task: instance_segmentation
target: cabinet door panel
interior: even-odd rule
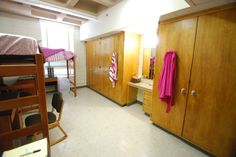
[[[94,57],[93,62],[92,60],[94,66],[93,67],[93,78],[92,78],[94,83],[93,86],[94,84],[94,89],[99,92],[102,90],[102,58],[101,47],[101,43],[100,39],[94,41]]]
[[[122,34],[116,34],[102,39],[102,45],[101,43],[102,49],[102,53],[103,57],[102,61],[103,67],[103,75],[102,82],[103,80],[102,86],[103,84],[103,89],[102,93],[106,96],[122,105],[122,103],[120,99],[120,95],[116,93],[121,93],[123,92],[121,88],[123,74],[118,71],[120,71],[122,70],[122,66],[119,66],[124,62],[120,63],[124,60],[119,60],[120,55],[124,52],[122,47],[119,47],[120,41],[124,42],[123,41],[123,37]],[[112,87],[112,83],[109,78],[109,72],[112,59],[112,55],[114,51],[117,55],[117,60],[118,70],[117,76],[118,74],[118,80],[116,83],[116,84],[115,88]]]
[[[95,89],[95,80],[93,76],[94,76],[95,66],[95,43],[94,41],[90,41],[86,43],[86,57],[87,73],[87,84],[90,88]]]
[[[183,133],[183,137],[219,156],[226,157],[232,156],[234,150],[236,152],[236,72],[236,17],[235,19],[236,9],[229,10],[199,17],[198,24],[193,63],[191,77],[190,90],[196,90],[196,96],[189,96],[187,105],[185,121]]]
[[[109,78],[109,69],[111,64],[111,60],[112,54],[114,51],[114,44],[115,46],[114,39],[113,41],[114,36],[112,36],[102,39],[102,45],[103,61],[103,94],[108,97],[111,97],[111,94],[113,90],[112,89],[112,84]]]
[[[155,75],[153,89],[153,102],[151,118],[153,122],[166,129],[180,136],[182,131],[186,102],[186,94],[181,94],[180,91],[181,88],[185,88],[188,89],[190,72],[192,62],[192,58],[194,45],[194,41],[196,30],[197,18],[191,18],[193,19],[188,19],[176,22],[165,24],[159,24],[159,41],[158,48],[156,56]],[[157,89],[157,85],[160,75],[162,68],[164,56],[167,50],[175,50],[177,54],[177,74],[175,90],[175,104],[171,109],[169,113],[166,113],[166,104],[159,99],[159,89]]]
[[[91,61],[92,57],[92,52],[91,48],[92,50],[91,46],[92,46],[91,42],[87,42],[86,45],[86,68],[87,72],[86,70],[87,78],[87,84],[90,88],[91,86],[91,81],[90,80],[92,76],[91,74],[92,68],[90,59]]]

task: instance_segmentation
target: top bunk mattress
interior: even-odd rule
[[[0,33],[0,55],[31,55],[39,53],[37,43],[35,39],[30,37],[22,36],[18,35],[6,34]]]

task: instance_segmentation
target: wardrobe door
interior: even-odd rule
[[[111,37],[107,37],[102,40],[102,45],[103,61],[103,79],[102,77],[103,85],[103,94],[108,97],[111,97],[112,88],[112,84],[109,78],[109,69],[111,64],[111,60],[112,54],[114,51],[114,39],[113,41],[114,36],[109,36]]]
[[[102,90],[102,59],[101,44],[101,40],[99,39],[97,40],[95,40],[93,44],[94,48],[93,63],[94,64],[93,67],[93,79],[92,77],[94,84],[94,89],[99,92],[103,91]]]
[[[91,66],[92,61],[91,63],[92,57],[92,45],[91,43],[93,42],[86,42],[86,68],[87,72],[86,70],[87,78],[87,84],[90,88],[91,86],[92,71],[92,64]]]
[[[86,44],[86,57],[87,73],[87,84],[90,88],[95,89],[95,80],[93,76],[94,76],[95,66],[95,42],[93,41],[88,41]]]
[[[192,70],[191,75],[191,80],[184,127],[183,133],[183,137],[219,156],[224,157],[229,157],[233,156],[233,152],[236,152],[236,17],[235,19],[236,9],[232,9],[226,11],[205,15],[199,17],[194,55]]]
[[[123,93],[127,93],[126,92],[122,87],[123,87],[124,79],[124,66],[126,63],[124,61],[124,38],[125,40],[124,32],[121,32],[117,34],[113,37],[114,47],[114,52],[116,52],[117,56],[117,78],[118,80],[116,82],[115,88],[112,88],[111,97],[111,98],[117,102],[121,105],[127,104],[126,103],[124,96],[123,98],[122,95]],[[111,55],[110,58],[111,60]]]
[[[193,19],[188,19],[170,23],[159,24],[158,37],[159,35],[159,42],[157,46],[158,48],[156,56],[155,73],[153,88],[153,104],[151,118],[154,123],[168,130],[177,135],[181,136],[185,111],[187,93],[188,89],[190,72],[192,61],[193,50],[194,46],[195,34],[196,30],[197,18],[191,18]],[[177,55],[177,77],[176,79],[174,105],[168,113],[166,113],[166,104],[159,99],[159,90],[157,87],[158,82],[162,68],[164,56],[167,50],[172,50],[176,51]],[[182,88],[182,93],[180,92]]]

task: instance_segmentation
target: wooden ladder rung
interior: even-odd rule
[[[28,75],[32,75],[36,74],[36,65],[34,64],[20,64],[18,65],[0,65],[0,76],[13,76]]]
[[[39,96],[35,95],[31,96],[21,97],[20,98],[10,99],[2,101],[0,101],[0,111],[3,111],[11,109],[16,108],[27,106],[35,104],[38,104],[39,102]]]
[[[37,132],[41,132],[41,124],[39,124],[41,123],[37,124],[24,128],[16,130],[9,132],[7,132],[0,134],[0,141],[5,141],[12,140],[17,138],[26,136],[31,135],[32,135]]]
[[[19,85],[5,86],[0,86],[0,90],[12,90],[25,89],[34,88],[34,84],[19,84]]]

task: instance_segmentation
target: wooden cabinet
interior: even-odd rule
[[[180,91],[183,87],[186,91],[188,88],[189,78],[190,74],[193,52],[195,35],[197,23],[197,18],[193,18],[191,19],[187,19],[171,23],[165,24],[159,24],[159,43],[157,52],[156,57],[155,73],[153,91],[153,113],[151,117],[152,121],[162,127],[174,133],[179,136],[181,136],[185,110],[186,106],[186,102],[187,94],[180,94],[179,90]],[[157,90],[157,85],[160,75],[162,69],[163,59],[166,51],[171,50],[171,49],[175,50],[178,56],[177,61],[177,74],[175,90],[175,103],[170,112],[166,114],[166,105],[159,98],[159,90]]]
[[[192,68],[188,102],[186,112],[184,128],[183,133],[183,137],[199,145],[220,156],[232,156],[234,151],[236,151],[236,88],[236,19],[235,17],[236,9],[232,9],[226,11],[200,16],[198,20],[198,26],[195,44],[195,48]],[[195,90],[196,95],[193,94]]]
[[[143,110],[146,114],[151,115],[152,105],[152,92],[144,91],[143,94]]]
[[[138,70],[139,47],[140,45],[140,35],[133,34],[124,32],[120,32],[120,33],[105,37],[86,42],[87,64],[87,83],[89,87],[109,98],[121,105],[127,104],[127,97],[128,83],[133,75],[137,74]],[[115,88],[112,87],[112,83],[109,79],[109,68],[111,64],[111,60],[113,52],[117,53],[118,77]],[[136,94],[135,92],[132,94]]]
[[[153,122],[158,125],[202,148],[217,156],[224,157],[231,157],[236,151],[236,88],[236,28],[236,9],[231,7],[230,9],[223,9],[190,16],[186,19],[178,19],[173,21],[161,22],[159,26],[159,37],[160,43],[157,52],[156,76],[154,80],[153,104],[152,117]],[[159,91],[156,87],[158,82],[165,52],[171,49],[177,51],[177,77],[175,91],[175,103],[168,114],[165,111],[165,104],[158,99]],[[180,92],[182,88],[182,93]]]

